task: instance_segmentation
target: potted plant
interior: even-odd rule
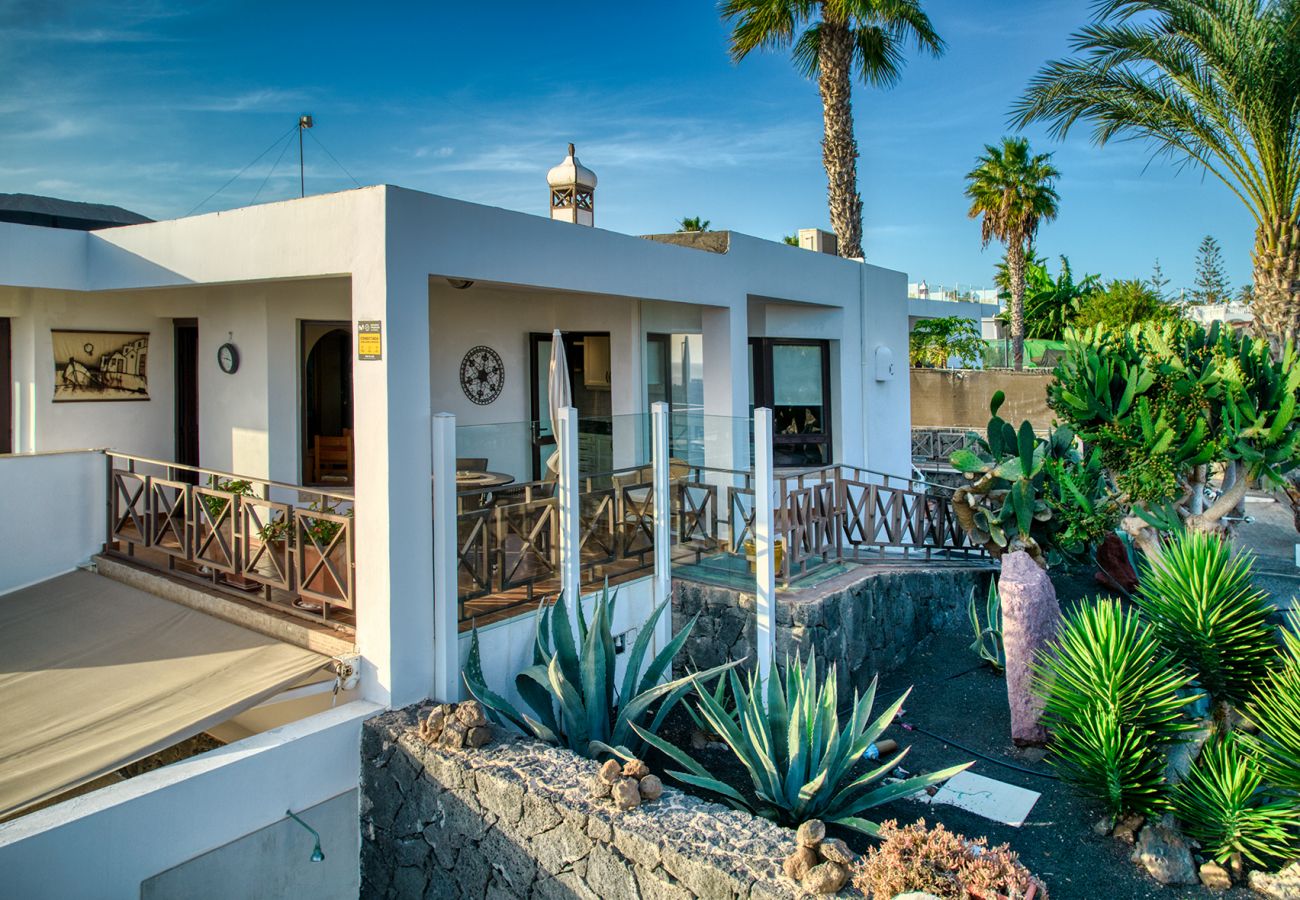
[[[299,589],[329,596],[346,589],[347,574],[352,562],[348,555],[348,544],[344,541],[329,547],[345,524],[336,520],[307,516],[306,534],[311,539],[303,541],[301,547],[297,546],[293,517],[285,516],[269,522],[258,531],[258,538],[270,546],[270,551],[278,557],[284,558],[285,546],[302,554],[301,573],[313,573]],[[353,508],[340,512],[337,499],[323,498],[311,503],[307,511],[352,518]],[[321,561],[321,550],[328,551],[328,566],[338,574],[339,584]],[[304,602],[295,602],[301,608],[316,612],[320,605]]]
[[[235,499],[199,492],[198,497],[206,513],[206,517],[196,517],[195,549],[201,548],[211,535],[214,523],[218,525],[220,533],[229,552],[231,564],[238,564],[239,550],[236,543],[238,508],[230,509]],[[241,479],[220,480],[216,475],[210,475],[207,484],[209,490],[224,492],[239,497],[253,496],[253,486],[250,481]],[[255,590],[261,587],[258,583],[238,574],[222,573],[221,578],[224,583],[242,590]],[[213,536],[212,543],[217,543],[217,539]]]

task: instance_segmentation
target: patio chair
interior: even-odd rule
[[[313,450],[313,483],[333,482],[351,483],[354,469],[354,450],[351,430],[347,429],[342,436],[315,436]]]

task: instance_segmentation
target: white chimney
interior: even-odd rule
[[[550,190],[550,214],[552,219],[588,226],[594,226],[594,191],[597,181],[595,173],[581,164],[575,154],[575,146],[570,142],[566,158],[548,172],[547,179]]]
[[[799,244],[801,248],[837,256],[837,240],[835,234],[821,229],[799,229],[798,234]]]

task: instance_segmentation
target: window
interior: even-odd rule
[[[774,462],[777,467],[821,466],[832,462],[830,407],[829,342],[785,339],[751,338],[751,400],[755,407],[768,407],[773,410]]]

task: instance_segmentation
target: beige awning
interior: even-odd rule
[[[92,573],[76,571],[0,597],[0,818],[94,779],[201,732],[257,704],[330,662],[326,657],[253,632]]]

